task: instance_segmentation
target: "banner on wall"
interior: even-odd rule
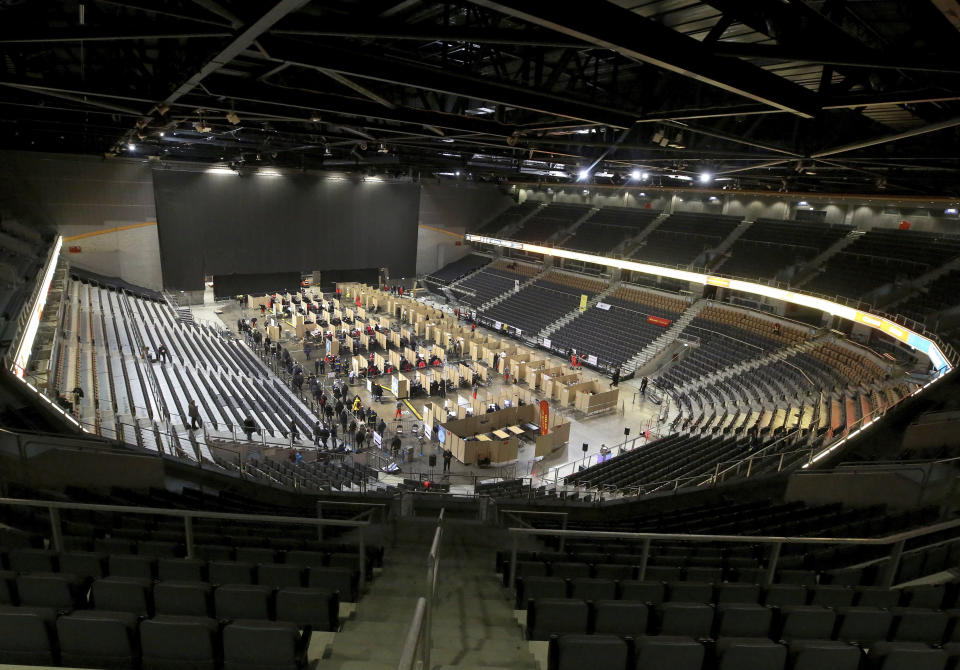
[[[585,294],[581,294],[580,304],[579,307],[579,311],[584,312],[586,309],[587,304],[588,300],[588,296]]]
[[[540,435],[547,435],[549,430],[549,403],[545,400],[540,400]]]
[[[608,311],[610,310],[611,305],[606,303],[600,302],[599,301],[596,305],[597,308]]]
[[[651,315],[648,315],[647,319],[648,323],[664,327],[668,327],[672,322],[671,320]]]

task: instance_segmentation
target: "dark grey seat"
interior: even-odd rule
[[[236,557],[236,561],[243,562],[247,562],[257,564],[263,564],[274,563],[276,560],[276,553],[273,549],[265,548],[243,547],[237,547],[235,553]]]
[[[94,609],[121,612],[127,612],[140,616],[147,617],[152,614],[152,582],[144,579],[128,577],[107,577],[94,582],[91,589],[92,601]]]
[[[131,555],[111,554],[108,561],[109,576],[124,577],[130,577],[146,579],[154,579],[156,572],[156,559],[152,557]]]
[[[777,607],[805,605],[807,601],[807,594],[806,589],[803,585],[778,584],[767,587],[764,598],[764,604]]]
[[[607,563],[602,563],[594,566],[594,573],[597,578],[623,581],[626,580],[631,580],[635,577],[636,569],[633,565],[627,565]]]
[[[157,563],[158,579],[162,581],[190,581],[201,582],[206,581],[206,571],[207,565],[206,561],[197,559],[175,558],[160,558]]]
[[[943,604],[946,592],[945,585],[926,585],[908,588],[903,590],[903,605],[918,608],[940,608]]]
[[[679,581],[682,579],[682,568],[675,566],[647,566],[643,579],[647,581],[664,581],[662,582]]]
[[[636,670],[645,670],[653,668],[668,668],[672,670],[700,670],[702,665],[705,651],[702,644],[690,637],[682,636],[659,635],[639,638],[636,643]]]
[[[756,604],[738,603],[724,603],[717,606],[716,623],[716,636],[721,637],[766,637],[770,634],[772,615],[772,610],[768,607]]]
[[[143,670],[215,670],[218,666],[220,654],[219,626],[215,620],[206,617],[184,616],[169,616],[159,614],[153,618],[142,622],[140,626],[140,638]]]
[[[724,583],[716,585],[716,603],[743,603],[756,604],[760,602],[761,592],[759,585],[754,584],[732,583]]]
[[[665,587],[662,582],[654,581],[626,581],[620,583],[620,598],[624,600],[631,600],[654,604],[664,603]]]
[[[633,670],[628,668],[629,650],[626,640],[614,635],[591,635],[569,634],[551,640],[548,655],[548,667],[552,670],[581,670],[585,668],[603,668],[607,670]]]
[[[209,581],[213,584],[254,584],[254,564],[248,562],[230,561],[210,560],[208,568]]]
[[[207,561],[231,561],[235,560],[235,555],[233,547],[222,545],[195,545],[194,552],[196,558]]]
[[[714,614],[713,606],[702,603],[668,602],[662,604],[657,607],[659,629],[661,635],[676,636],[687,636],[697,638],[710,638]]]
[[[882,588],[880,587],[859,587],[857,590],[857,598],[854,605],[887,608],[896,607],[899,603],[902,594],[900,590]]]
[[[83,581],[75,575],[63,573],[30,573],[18,575],[16,582],[16,588],[20,605],[40,607],[49,607],[66,610],[78,608],[84,604],[85,596],[83,589]]]
[[[300,637],[297,627],[293,623],[238,620],[226,626],[223,632],[224,662],[224,670],[296,670],[303,665],[306,655],[306,640]]]
[[[57,664],[57,648],[55,628],[56,610],[49,608],[40,608],[24,606],[0,605],[0,664],[49,665]]]
[[[298,565],[304,567],[323,567],[327,565],[327,558],[325,552],[302,550],[295,550],[286,552],[285,563],[292,565]]]
[[[138,542],[137,547],[137,554],[145,556],[172,558],[183,556],[184,552],[183,546],[178,543],[148,540]]]
[[[59,559],[60,571],[65,573],[74,574],[86,579],[98,579],[107,576],[107,555],[95,552],[74,551],[61,553]]]
[[[681,582],[671,582],[667,584],[667,599],[671,602],[709,603],[713,601],[713,587],[712,583],[687,581]]]
[[[531,601],[528,608],[527,621],[527,631],[529,640],[548,640],[551,635],[578,634],[587,634],[589,611],[587,603],[581,600],[544,598]]]
[[[550,564],[550,576],[564,578],[586,578],[591,576],[591,572],[590,565],[586,563],[574,562],[558,562]]]
[[[752,670],[783,670],[788,652],[785,646],[764,638],[749,638],[729,637],[718,639],[716,650],[718,661],[716,670],[741,670],[745,668]]]
[[[822,640],[796,640],[790,642],[788,652],[791,670],[858,670],[861,658],[861,650],[854,645],[842,641]]]
[[[5,604],[16,604],[17,600],[16,591],[16,585],[17,573],[13,571],[0,570],[0,605]]]
[[[854,642],[868,646],[875,642],[887,640],[893,620],[893,614],[889,611],[878,608],[864,607],[851,607],[847,608],[838,608],[839,626],[835,637],[840,640]]]
[[[868,667],[877,670],[944,670],[948,660],[948,653],[943,649],[938,649],[920,642],[878,642],[870,648],[867,655]]]
[[[949,614],[945,611],[923,608],[905,608],[897,607],[890,610],[894,616],[894,625],[891,636],[893,641],[910,641],[937,644],[941,643],[944,639],[949,618]]]
[[[818,606],[787,606],[780,609],[780,638],[788,641],[814,639],[830,639],[835,626],[836,614],[833,610]]]
[[[531,576],[516,579],[517,599],[516,609],[526,609],[529,600],[540,598],[563,598],[567,596],[569,588],[569,582],[563,578]]]
[[[359,575],[358,571],[341,568],[310,568],[308,579],[308,586],[332,592],[338,592],[341,601],[356,602],[358,598],[358,591]]]
[[[616,598],[616,583],[612,580],[607,579],[585,578],[575,578],[570,581],[572,598],[590,601],[595,600],[612,600]]]
[[[335,593],[331,593],[318,589],[299,587],[287,587],[279,590],[276,595],[276,620],[294,623],[301,628],[309,627],[313,630],[336,632],[339,628],[339,599]]]
[[[222,585],[215,590],[214,597],[216,615],[218,619],[260,619],[267,620],[271,619],[274,590],[270,586],[256,585]]]
[[[133,541],[123,538],[97,538],[94,542],[94,551],[105,554],[133,554],[135,549],[135,545]]]
[[[303,570],[300,566],[279,564],[260,564],[257,568],[257,583],[263,585],[271,586],[279,588],[286,587],[298,587],[303,585]]]
[[[819,605],[833,608],[853,606],[856,594],[855,590],[847,586],[837,585],[832,585],[828,586],[818,586],[807,589],[810,594],[810,605]]]
[[[648,608],[645,603],[634,601],[612,600],[596,600],[594,604],[594,634],[608,634],[633,637],[640,637],[646,633],[648,622]]]
[[[127,612],[114,612],[95,610],[85,610],[62,616],[56,622],[61,652],[61,663],[66,666],[101,668],[112,670],[135,670],[139,656],[139,648],[137,630],[137,616]]]
[[[183,615],[201,617],[209,617],[213,612],[213,591],[210,585],[202,582],[184,581],[163,581],[156,584],[154,588],[154,594],[155,610],[158,615]]]
[[[8,563],[10,570],[18,572],[57,572],[59,568],[57,551],[31,548],[16,548],[8,552]]]

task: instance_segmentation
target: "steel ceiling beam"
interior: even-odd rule
[[[365,52],[326,47],[310,43],[295,43],[289,40],[280,40],[269,36],[260,41],[271,61],[285,62],[302,67],[334,71],[346,76],[357,77],[473,99],[477,99],[552,115],[621,128],[630,127],[636,120],[636,115],[629,112],[533,90],[527,87],[513,85],[461,74],[457,72],[394,59],[372,56]]]
[[[612,50],[628,58],[649,64],[805,118],[811,118],[819,108],[814,94],[801,86],[751,64],[732,58],[717,57],[711,53],[709,46],[665,26],[608,2],[595,2],[585,9],[575,4],[548,0],[468,0],[472,3],[589,43],[597,47]]]
[[[229,63],[246,49],[266,31],[291,12],[298,10],[307,4],[310,0],[280,0],[269,10],[235,37],[229,44],[206,63],[197,72],[165,98],[164,102],[169,105],[174,102],[197,86],[209,75]]]
[[[937,63],[933,56],[922,61],[910,61],[881,54],[871,54],[868,58],[861,54],[856,54],[818,50],[816,45],[799,48],[780,45],[738,42],[715,42],[711,48],[713,53],[723,56],[766,59],[859,68],[884,69],[960,74],[960,65]]]
[[[197,39],[224,38],[232,36],[230,30],[187,31],[182,24],[161,25],[153,24],[149,26],[131,27],[75,26],[67,28],[51,28],[43,27],[35,28],[18,26],[15,30],[6,30],[0,33],[0,44],[47,43],[94,42],[126,40],[179,39]]]
[[[844,153],[881,144],[885,144],[920,135],[960,126],[960,117],[956,117],[947,120],[899,133],[878,137],[868,140],[839,146],[812,153],[810,158],[820,158]]]
[[[460,43],[529,46],[545,48],[588,48],[591,46],[581,41],[552,39],[550,35],[540,36],[532,36],[522,30],[468,28],[452,26],[442,28],[434,27],[421,27],[400,25],[378,26],[365,23],[361,25],[325,25],[314,27],[305,26],[276,28],[269,32],[273,35],[283,35],[307,37],[329,37],[357,39]]]

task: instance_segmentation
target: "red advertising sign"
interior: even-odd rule
[[[540,435],[547,435],[549,430],[549,404],[545,399],[540,402]]]
[[[81,253],[81,247],[79,246],[69,246],[68,248],[68,252],[71,253]]]
[[[659,317],[648,315],[647,319],[648,323],[664,327],[668,327],[672,322],[671,320]]]
[[[899,225],[899,229],[904,230],[908,230],[911,228],[911,224],[909,221],[903,220],[902,220]]]

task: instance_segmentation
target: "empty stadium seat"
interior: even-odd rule
[[[893,621],[893,616],[891,612],[877,608],[865,607],[850,607],[836,609],[839,620],[837,634],[837,639],[868,645],[878,641],[886,640]]]
[[[611,600],[616,598],[616,584],[613,580],[605,579],[583,578],[570,579],[571,589],[571,597],[584,600]]]
[[[703,663],[705,651],[704,646],[699,642],[688,636],[659,635],[643,637],[636,641],[636,669],[641,670],[647,668],[667,668],[671,670],[700,670]]]
[[[785,665],[787,650],[785,646],[763,638],[722,638],[718,640],[716,650],[718,659],[717,670],[782,670]]]
[[[231,623],[223,629],[224,670],[296,670],[302,667],[306,659],[306,639],[302,639],[297,628],[293,623],[239,620]]]
[[[836,615],[833,610],[820,606],[788,605],[780,608],[780,617],[781,623],[779,637],[788,641],[814,639],[830,639],[835,626]]]
[[[161,615],[185,615],[201,617],[207,617],[211,615],[213,610],[213,592],[211,586],[205,583],[188,581],[163,581],[156,584],[154,588],[154,599],[156,614]]]
[[[219,626],[215,620],[205,617],[177,615],[169,616],[159,614],[153,618],[140,623],[140,639],[143,670],[214,670],[218,667],[221,647]]]
[[[714,614],[714,610],[710,605],[699,603],[675,602],[660,603],[657,608],[659,631],[661,635],[676,636],[687,636],[697,638],[710,638]]]
[[[717,606],[717,612],[716,635],[720,637],[766,637],[770,632],[772,616],[772,610],[767,607],[755,604],[725,603]]]
[[[298,566],[293,565],[271,564],[260,564],[257,568],[257,583],[263,585],[278,587],[297,587],[303,585],[303,570]]]
[[[109,576],[114,577],[130,577],[146,579],[154,579],[156,572],[156,559],[152,557],[132,555],[115,554],[111,554],[108,561],[109,571]]]
[[[55,631],[56,612],[53,608],[16,607],[8,605],[0,605],[0,664],[49,665],[57,665],[57,641]]]
[[[159,580],[182,581],[194,581],[198,582],[205,581],[207,564],[205,560],[193,559],[162,558],[158,560],[157,568]]]
[[[74,574],[87,579],[98,579],[107,575],[107,555],[95,552],[86,552],[76,551],[61,553],[59,558],[60,570],[65,573]]]
[[[18,575],[16,582],[16,588],[20,605],[40,607],[50,607],[65,610],[69,610],[82,606],[85,599],[85,595],[82,589],[82,581],[74,575],[59,573],[31,573]]]
[[[543,598],[534,600],[529,605],[527,615],[527,631],[529,640],[548,640],[551,635],[560,635],[576,633],[587,633],[589,612],[587,603],[579,600]]]
[[[276,596],[276,620],[294,623],[301,628],[309,627],[313,630],[322,631],[337,631],[339,627],[339,600],[337,596],[328,592],[317,589],[300,587],[292,588],[288,587],[279,590]]]
[[[568,581],[560,578],[531,576],[517,579],[517,609],[526,609],[528,600],[540,598],[563,598],[567,596],[569,588]]]
[[[315,588],[338,594],[341,601],[356,602],[359,596],[358,587],[359,575],[358,571],[344,568],[318,568],[309,570],[308,587]]]
[[[791,670],[857,670],[861,660],[861,651],[857,646],[844,642],[821,639],[790,641],[788,646]]]
[[[99,610],[122,612],[128,612],[138,616],[149,617],[152,612],[152,583],[148,580],[129,577],[107,577],[94,582],[91,590],[93,607]]]
[[[18,572],[58,572],[58,553],[51,550],[28,548],[18,548],[10,551],[7,556],[7,562],[10,570]]]
[[[548,654],[548,670],[581,670],[588,667],[594,667],[612,670],[633,670],[628,668],[629,648],[627,643],[620,637],[613,635],[578,635],[568,634],[552,638]]]
[[[254,584],[254,567],[253,563],[229,561],[211,560],[208,566],[209,581],[213,584]]]
[[[215,611],[218,619],[259,619],[268,620],[272,618],[274,592],[272,587],[261,585],[236,585],[230,584],[218,587],[214,593]]]
[[[137,632],[137,616],[127,612],[114,612],[95,610],[86,610],[59,617],[56,623],[61,652],[61,661],[65,666],[100,668],[115,670],[136,670],[140,654]]]
[[[606,634],[633,637],[640,637],[646,633],[648,622],[648,607],[645,603],[619,600],[596,600],[594,604],[594,632],[598,634]]]
[[[948,657],[947,652],[942,649],[933,648],[926,644],[918,642],[878,642],[868,650],[867,659],[869,668],[877,670],[943,670],[946,666]]]

